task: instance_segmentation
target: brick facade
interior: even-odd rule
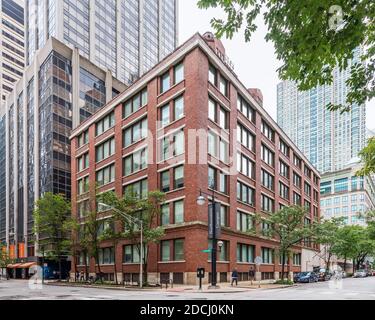
[[[261,255],[261,247],[273,248],[277,246],[277,241],[258,235],[250,235],[237,229],[237,210],[250,214],[260,213],[265,219],[269,214],[261,209],[261,194],[274,199],[274,210],[279,209],[279,205],[290,205],[293,200],[293,192],[297,192],[301,197],[303,205],[305,199],[311,203],[310,220],[319,219],[319,174],[246,89],[216,52],[216,48],[222,52],[223,48],[220,42],[197,34],[161,62],[125,91],[72,132],[72,214],[77,215],[77,202],[90,197],[91,204],[95,205],[95,196],[96,171],[112,163],[115,163],[115,181],[99,188],[99,192],[112,189],[121,196],[123,190],[123,186],[143,178],[147,178],[149,191],[160,189],[160,172],[169,168],[171,191],[166,193],[166,202],[170,202],[171,225],[166,226],[164,240],[183,239],[183,261],[162,261],[160,244],[150,245],[148,267],[149,279],[157,281],[166,274],[173,276],[176,282],[196,283],[195,273],[198,266],[204,266],[208,275],[211,268],[208,254],[201,251],[208,248],[207,230],[208,212],[207,200],[205,206],[198,206],[196,200],[200,190],[208,193],[212,192],[208,185],[208,166],[229,173],[227,183],[227,194],[217,191],[216,195],[219,202],[228,207],[227,225],[223,226],[220,240],[228,241],[227,260],[217,262],[218,281],[225,281],[232,269],[236,267],[238,271],[247,273],[252,262],[237,262],[237,243],[255,245],[255,251],[253,257]],[[161,108],[170,101],[172,111],[174,99],[183,95],[184,107],[183,116],[165,127],[165,134],[183,127],[184,134],[184,152],[166,162],[157,162],[157,136],[162,130],[157,129],[157,123],[161,118]],[[207,154],[206,145],[207,137],[192,139],[193,130],[203,129],[205,133],[208,128],[219,133],[221,137],[229,141],[229,164]],[[144,146],[148,145],[148,167],[125,177],[123,171],[123,158]],[[123,130],[147,114],[149,136],[123,149]],[[123,104],[145,87],[147,89],[148,103],[123,120]],[[208,118],[209,96],[227,111],[229,128],[224,130],[216,123]],[[117,269],[121,280],[124,274],[138,274],[139,264],[123,263],[123,247],[128,241],[122,240],[115,249]],[[255,174],[254,179],[240,173],[232,174],[236,164],[237,149],[255,163]],[[236,144],[236,129],[239,122],[255,135],[255,152]],[[95,147],[113,135],[115,138],[115,154],[97,163],[95,161]],[[238,179],[255,189],[255,206],[238,201],[237,196],[237,183]],[[229,93],[227,98],[208,78],[210,64],[229,82]],[[115,114],[115,125],[100,135],[95,136],[95,124],[114,109]],[[256,112],[254,124],[237,109],[237,97],[239,93]],[[184,186],[173,191],[173,168],[184,164]],[[173,200],[183,200],[184,206],[183,223],[173,224]],[[277,275],[281,268],[277,256],[271,264],[261,264],[260,272]],[[89,174],[90,192],[83,195],[77,195],[77,180]],[[273,191],[263,187],[261,183],[261,172],[262,168],[274,176]],[[274,154],[274,166],[270,166],[261,159],[261,144],[266,145]],[[76,158],[89,151],[89,167],[78,173]],[[169,71],[172,87],[160,95],[161,76]],[[184,76],[182,81],[174,85],[174,67],[181,62],[184,67]],[[289,179],[279,176],[279,163],[280,159],[290,166]],[[274,130],[274,141],[269,140],[261,131],[263,120]],[[282,199],[279,194],[279,180],[289,187],[289,200]],[[78,136],[86,130],[89,132],[89,143],[78,148]],[[280,138],[290,147],[289,159],[279,151]],[[300,175],[302,181],[300,189],[293,185],[293,170]],[[300,266],[293,265],[293,259],[289,260],[288,272],[300,271]],[[301,170],[293,164],[294,153],[302,160]],[[102,271],[106,273],[114,273],[113,265],[102,265]],[[305,180],[311,187],[311,196],[304,195]],[[207,155],[207,161],[198,163],[191,158]],[[304,174],[304,165],[311,170],[310,178]],[[90,261],[90,272],[94,272],[94,262]],[[300,253],[302,248],[296,245],[295,252]],[[111,246],[104,242],[101,247]],[[171,252],[173,252],[173,242],[171,242]],[[314,189],[317,197],[313,199]],[[161,225],[159,219],[154,223]]]

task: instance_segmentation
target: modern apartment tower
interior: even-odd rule
[[[5,102],[6,96],[12,91],[15,84],[22,76],[25,65],[24,34],[24,4],[23,0],[0,0],[0,107],[2,108]]]
[[[175,48],[177,40],[176,17],[177,1],[143,1],[121,0],[117,1],[77,0],[27,0],[25,14],[26,28],[26,53],[27,66],[22,77],[15,86],[15,90],[8,96],[4,110],[0,115],[0,159],[4,159],[3,173],[0,177],[0,203],[6,204],[0,208],[0,241],[6,243],[9,251],[15,258],[24,259],[32,257],[39,253],[34,248],[32,236],[33,219],[32,214],[35,202],[44,192],[64,193],[69,199],[71,194],[71,162],[69,137],[72,129],[80,124],[127,87],[125,83],[130,83],[164,56]]]
[[[319,173],[261,106],[261,92],[245,87],[240,81],[229,63],[222,43],[210,33],[195,35],[169,55],[132,85],[72,131],[72,213],[84,226],[87,211],[97,208],[101,224],[100,233],[111,226],[107,219],[111,212],[96,203],[95,193],[112,190],[120,196],[132,189],[140,197],[146,197],[149,191],[160,190],[165,193],[165,201],[153,223],[166,229],[161,242],[149,245],[148,282],[158,283],[171,279],[176,283],[197,284],[196,270],[200,265],[206,269],[205,283],[210,277],[210,256],[206,251],[211,245],[208,235],[208,205],[214,196],[216,202],[220,203],[221,245],[218,253],[217,278],[220,282],[228,281],[232,268],[237,267],[241,280],[247,280],[250,266],[255,267],[254,260],[257,255],[264,260],[255,277],[260,280],[278,279],[280,267],[276,249],[278,240],[267,236],[269,215],[284,206],[295,204],[307,207],[304,223],[308,224],[319,218]],[[121,238],[114,248],[112,241],[100,242],[99,262],[107,280],[113,280],[116,270],[120,281],[135,283],[139,281],[139,256],[135,243]],[[301,270],[303,248],[316,253],[317,246],[307,239],[293,247],[286,271],[296,272]],[[84,252],[77,257],[78,271],[85,271]],[[201,191],[207,198],[202,207],[196,202]],[[89,273],[99,272],[92,258]],[[121,225],[114,225],[120,233]],[[262,219],[255,219],[258,213]]]
[[[284,81],[277,85],[277,122],[284,131],[296,144],[318,170],[322,173],[340,170],[353,158],[357,157],[360,150],[364,147],[366,136],[365,105],[351,105],[351,111],[340,115],[340,111],[332,112],[326,109],[327,103],[340,104],[345,104],[346,95],[348,90],[346,81],[350,75],[350,65],[359,60],[360,50],[359,48],[354,51],[354,56],[347,69],[340,71],[338,67],[333,70],[333,83],[329,85],[324,85],[305,91],[298,91],[296,83],[289,81]]]
[[[78,48],[81,55],[89,60],[94,64],[104,69],[109,69],[115,77],[127,85],[131,83],[169,53],[173,51],[178,42],[177,34],[178,18],[178,0],[42,0],[26,0],[27,44],[26,48],[28,64],[32,63],[35,53],[44,46],[48,38],[54,37],[64,43]]]

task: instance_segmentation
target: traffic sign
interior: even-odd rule
[[[213,252],[212,251],[212,249],[205,249],[203,250],[202,251],[202,252],[207,253]]]

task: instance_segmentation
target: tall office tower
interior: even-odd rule
[[[295,83],[288,81],[281,82],[277,87],[277,122],[286,133],[297,145],[321,173],[341,170],[352,158],[356,157],[365,144],[366,131],[365,122],[365,105],[351,105],[351,111],[346,113],[332,112],[326,109],[326,105],[331,102],[335,104],[345,103],[347,91],[346,81],[350,75],[350,66],[341,72],[337,67],[333,73],[333,85],[324,85],[305,91],[299,91]],[[359,60],[360,51],[358,48],[354,53],[354,57],[350,64]]]
[[[132,83],[141,75],[152,67],[169,53],[173,51],[177,45],[177,20],[178,0],[50,0],[26,0],[27,60],[28,64],[32,63],[36,50],[43,47],[47,39],[52,36],[66,44],[72,45],[78,48],[81,55],[100,67],[109,69],[115,77],[126,84]]]
[[[23,0],[0,0],[0,106],[3,106],[7,95],[12,91],[15,84],[22,76],[25,63],[24,40],[24,5]]]

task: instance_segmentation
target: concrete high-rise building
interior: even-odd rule
[[[348,163],[344,169],[331,173],[326,173],[322,175],[321,184],[321,202],[322,216],[328,219],[332,217],[344,217],[344,222],[347,224],[356,224],[365,225],[365,219],[363,214],[367,212],[375,209],[375,185],[373,180],[370,176],[358,177],[354,174],[361,168],[360,159],[355,157],[354,159]]]
[[[0,0],[0,106],[3,106],[7,95],[12,91],[15,84],[22,76],[25,65],[24,34],[24,4],[23,0]]]
[[[285,132],[297,145],[317,169],[322,173],[340,170],[353,158],[358,156],[358,152],[364,147],[366,136],[365,105],[351,105],[351,111],[342,114],[338,111],[332,112],[326,109],[327,103],[340,104],[345,104],[347,90],[346,81],[350,75],[350,65],[358,61],[361,49],[356,49],[354,56],[347,69],[340,71],[338,67],[333,70],[333,83],[329,85],[324,85],[305,91],[298,91],[296,83],[289,81],[284,81],[277,85],[277,122]]]
[[[26,0],[26,21],[27,29],[26,40],[27,63],[31,64],[36,51],[44,46],[48,38],[54,37],[64,43],[78,48],[81,55],[100,67],[109,69],[115,77],[126,84],[130,84],[146,71],[152,67],[169,53],[173,51],[178,42],[177,32],[178,18],[178,0],[47,0]]]
[[[5,105],[0,114],[0,156],[5,166],[1,166],[0,187],[0,217],[0,242],[5,242],[13,257],[19,259],[34,257],[36,253],[32,236],[33,219],[32,214],[35,202],[44,192],[64,193],[69,199],[71,192],[71,162],[69,137],[72,129],[80,124],[127,87],[117,76],[129,83],[150,68],[175,47],[177,42],[176,16],[177,4],[176,0],[150,1],[108,1],[60,0],[40,1],[27,0],[25,10],[27,65],[24,75],[17,83],[13,92],[8,95]],[[89,13],[87,21],[83,18],[82,13]],[[115,47],[112,38],[116,38]],[[129,77],[134,72],[134,78]]]

